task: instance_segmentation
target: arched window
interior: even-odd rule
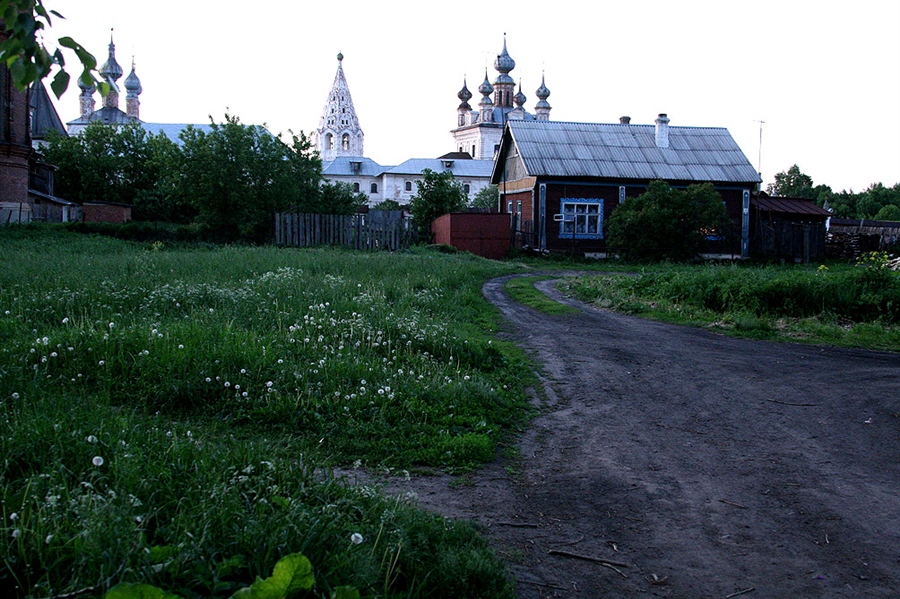
[[[356,181],[353,185],[353,189],[354,193],[359,193],[360,191],[360,184],[357,182]]]
[[[350,140],[349,134],[345,133],[342,137],[342,149],[346,151],[347,150],[349,150]]]
[[[325,145],[328,150],[333,150],[334,148],[334,140],[332,135],[327,133],[326,137],[326,141]]]
[[[412,191],[412,185],[411,181],[406,181],[405,184],[405,191],[409,192]]]
[[[370,188],[370,193],[378,193],[378,187],[377,183],[372,182]]]

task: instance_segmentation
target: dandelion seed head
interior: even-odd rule
[[[21,531],[18,529],[16,529],[11,532],[11,534],[12,538],[16,539],[20,537],[21,535]]]
[[[20,394],[17,392],[13,392],[11,395],[11,396],[13,400],[17,400],[20,398]]]
[[[104,458],[101,456],[96,456],[92,459],[92,463],[95,467],[99,467],[103,466],[104,462]]]
[[[363,543],[364,539],[362,535],[358,533],[353,533],[350,538],[351,542],[352,543],[356,545]]]
[[[96,443],[98,442],[98,438],[94,435],[90,435],[86,437],[86,441],[90,443]]]

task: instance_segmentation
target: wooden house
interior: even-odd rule
[[[617,124],[511,120],[506,124],[491,179],[500,189],[500,212],[509,213],[517,225],[522,243],[541,250],[598,253],[607,251],[603,227],[617,205],[644,193],[652,180],[662,180],[679,189],[697,183],[711,182],[723,198],[728,213],[734,221],[735,253],[748,257],[750,249],[750,200],[760,181],[759,175],[725,128],[699,127],[671,127],[666,114],[660,114],[654,125],[631,124],[627,116]]]

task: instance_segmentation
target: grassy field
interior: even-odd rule
[[[868,255],[855,265],[808,266],[768,266],[724,265],[690,266],[662,265],[649,266],[636,273],[570,278],[560,285],[563,291],[600,307],[674,323],[701,326],[730,335],[759,339],[767,339],[899,351],[900,347],[900,274],[885,268],[886,255]]]
[[[229,596],[256,576],[266,577],[280,557],[300,551],[313,562],[316,583],[311,596],[327,597],[340,585],[354,585],[364,597],[505,597],[513,592],[502,567],[473,528],[418,511],[404,498],[383,498],[373,487],[347,489],[327,475],[333,465],[398,473],[433,468],[463,471],[491,459],[502,436],[527,418],[521,353],[493,338],[498,313],[480,296],[482,281],[516,268],[463,255],[446,255],[423,251],[404,254],[366,254],[341,251],[235,247],[180,248],[130,243],[31,226],[0,228],[0,388],[1,596],[48,597],[81,591],[96,597],[118,582],[147,582],[184,597]]]

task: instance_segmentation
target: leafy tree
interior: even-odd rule
[[[271,237],[273,212],[300,207],[316,201],[322,165],[305,136],[293,136],[290,146],[264,128],[240,124],[239,118],[226,115],[224,124],[212,123],[212,131],[208,133],[190,126],[181,133],[183,160],[175,182],[176,192],[198,210],[198,221],[214,230],[217,236],[225,242],[240,239],[261,242]]]
[[[816,195],[814,190],[813,181],[811,177],[801,172],[798,166],[795,164],[786,171],[779,172],[775,176],[775,183],[767,185],[767,194],[789,197],[814,199]]]
[[[118,128],[98,123],[90,124],[79,136],[64,137],[51,131],[45,153],[47,161],[57,166],[55,177],[55,192],[59,196],[79,203],[97,201],[131,204],[140,212],[145,198],[163,193],[157,186],[165,173],[169,171],[178,152],[176,145],[163,135],[151,136],[138,125],[132,124]]]
[[[391,199],[386,199],[374,205],[372,209],[377,210],[389,211],[393,210],[400,210],[401,206],[399,202],[395,200]]]
[[[313,210],[306,211],[327,214],[353,214],[357,212],[358,208],[368,203],[368,197],[364,194],[360,192],[355,192],[352,185],[346,182],[327,182],[321,186],[320,194],[320,198]]]
[[[423,172],[423,181],[417,181],[417,192],[410,202],[410,210],[422,239],[430,240],[432,236],[430,227],[433,220],[444,214],[461,210],[467,206],[467,196],[461,184],[454,179],[453,175],[450,171],[436,172],[426,168]]]
[[[610,247],[624,249],[629,257],[639,259],[685,261],[697,257],[703,249],[707,235],[728,231],[731,223],[720,195],[710,183],[689,186],[685,191],[674,189],[667,182],[655,181],[649,185],[647,192],[636,198],[630,199],[614,210],[608,222],[607,241]]]
[[[889,204],[880,209],[879,212],[875,215],[874,220],[891,221],[900,221],[900,206],[893,204]]]
[[[492,184],[479,190],[473,199],[472,204],[473,207],[484,208],[491,209],[495,211],[499,208],[498,204],[499,200],[499,190],[498,186]]]
[[[70,37],[62,37],[57,40],[60,47],[52,52],[42,42],[42,31],[51,27],[51,17],[65,18],[54,10],[46,10],[42,0],[0,0],[0,60],[9,70],[13,84],[22,91],[32,83],[48,76],[55,66],[57,70],[50,87],[59,98],[69,86],[70,76],[65,68],[65,59],[61,47],[73,51],[83,68],[79,78],[89,85],[96,85],[104,96],[108,93],[110,85],[94,76],[97,66],[95,57]]]

